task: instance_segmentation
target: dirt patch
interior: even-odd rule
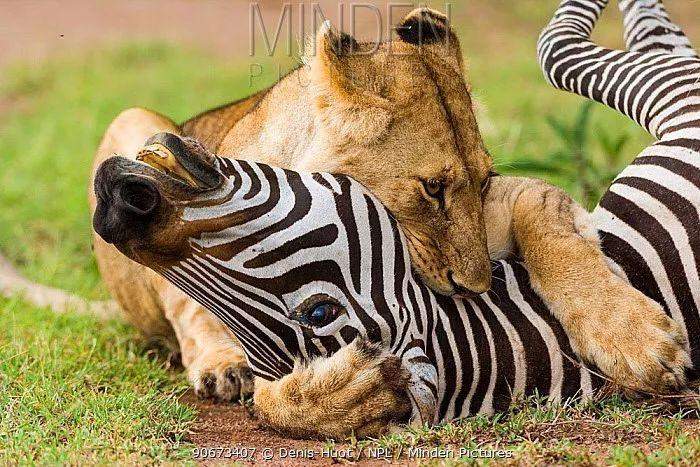
[[[238,462],[246,464],[265,461],[281,466],[302,465],[330,465],[344,462],[349,455],[353,458],[353,464],[365,466],[384,465],[398,465],[383,459],[361,459],[368,454],[359,452],[348,444],[335,444],[319,441],[288,438],[264,427],[254,417],[249,409],[239,404],[221,403],[197,398],[191,390],[182,397],[182,402],[195,407],[199,414],[188,438],[196,447],[193,453],[201,463],[206,464],[229,462]]]
[[[210,0],[206,2],[193,2],[186,0],[156,0],[145,2],[131,0],[94,2],[90,0],[29,0],[14,2],[0,0],[0,66],[16,59],[38,61],[53,53],[62,53],[87,46],[92,48],[106,42],[118,42],[143,39],[196,44],[218,51],[238,53],[240,44],[247,49],[247,28],[231,27],[239,17],[247,18],[248,1]]]

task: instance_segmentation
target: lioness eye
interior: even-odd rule
[[[445,201],[444,200],[445,186],[442,181],[435,179],[430,179],[423,182],[424,188],[427,194],[441,202]]]

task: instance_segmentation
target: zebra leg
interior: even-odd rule
[[[692,57],[698,57],[697,53],[692,46],[689,40],[680,27],[671,21],[661,0],[619,0],[618,5],[624,17],[624,24],[625,30],[624,35],[628,51],[642,53],[661,52]]]
[[[102,277],[113,298],[118,302],[125,318],[149,338],[164,340],[174,348],[179,342],[183,363],[197,394],[203,397],[214,396],[225,400],[238,399],[239,395],[252,393],[252,377],[242,352],[226,327],[216,318],[154,272],[132,261],[95,234],[94,239],[94,251]],[[98,149],[94,162],[93,177],[97,168],[104,160],[116,154],[134,158],[145,141],[154,134],[161,132],[179,133],[177,126],[170,119],[138,107],[122,112],[109,126]],[[94,190],[89,189],[89,200],[92,214],[96,203]]]
[[[586,361],[594,364],[617,383],[629,389],[660,392],[674,389],[685,383],[685,369],[690,363],[683,332],[678,324],[667,316],[661,307],[612,272],[602,252],[588,213],[561,190],[538,180],[503,176],[494,178],[484,203],[484,217],[487,221],[487,236],[492,257],[497,258],[516,250],[525,261],[533,287],[565,329],[577,354]]]
[[[667,128],[665,124],[666,112],[678,118],[673,106],[689,92],[696,90],[700,63],[696,57],[666,53],[636,52],[607,49],[599,46],[590,41],[591,32],[603,9],[607,4],[607,0],[563,0],[549,25],[543,31],[538,42],[538,59],[546,77],[553,86],[594,100],[619,111],[635,121],[657,138],[662,138]],[[632,42],[636,48],[638,35],[633,37]],[[635,26],[631,24],[629,31],[636,31]]]
[[[376,345],[358,339],[331,356],[313,360],[307,365],[297,365],[292,373],[276,381],[267,381],[256,377],[254,399],[255,409],[260,419],[275,430],[297,437],[313,437],[343,439],[353,434],[359,437],[376,436],[386,432],[392,423],[406,421],[411,414],[412,406],[408,395],[409,375],[400,358],[386,352]]]

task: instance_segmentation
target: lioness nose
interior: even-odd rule
[[[448,279],[454,290],[454,295],[464,298],[472,298],[486,292],[490,289],[490,275],[487,281],[483,284],[477,284],[467,287],[459,283],[455,278],[454,274],[451,270],[448,274]]]

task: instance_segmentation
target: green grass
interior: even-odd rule
[[[177,401],[186,388],[184,380],[164,368],[161,360],[146,353],[133,331],[122,324],[114,322],[98,325],[90,318],[71,316],[58,316],[50,312],[33,309],[18,301],[0,300],[0,388],[0,464],[26,463],[130,462],[188,459],[192,449],[183,439],[194,416],[193,410]]]
[[[487,464],[493,462],[486,457],[477,458],[468,453],[475,450],[508,452],[507,461],[528,465],[540,463],[560,465],[598,465],[605,464],[625,466],[644,465],[696,465],[700,458],[700,440],[697,435],[700,427],[696,420],[684,419],[685,411],[669,412],[669,408],[651,404],[633,403],[614,397],[601,401],[593,401],[563,406],[554,406],[534,398],[514,403],[510,411],[493,417],[480,416],[430,428],[413,428],[375,440],[355,441],[351,445],[355,452],[367,454],[370,449],[384,448],[387,456],[395,459],[414,458],[419,450],[439,446],[447,451],[447,465],[468,463]],[[442,463],[424,458],[428,465]]]
[[[201,53],[155,44],[135,44],[55,58],[40,64],[20,64],[2,72],[0,90],[0,128],[0,249],[30,278],[93,298],[106,297],[91,251],[90,226],[86,196],[92,156],[106,125],[122,110],[134,105],[151,108],[180,121],[211,106],[244,96],[275,80],[276,68],[266,60],[264,76],[251,86],[248,80],[249,61],[234,63]],[[194,411],[176,401],[186,385],[181,377],[164,369],[163,361],[148,353],[133,329],[115,322],[103,323],[85,317],[57,316],[16,301],[0,300],[0,463],[23,461],[47,463],[171,461],[190,458],[186,435]],[[563,409],[522,405],[506,417],[473,419],[428,430],[415,430],[381,439],[375,445],[396,447],[422,445],[508,447],[520,462],[648,464],[700,460],[700,443],[680,417],[614,400],[599,405]],[[488,110],[480,119],[488,145],[503,173],[523,173],[522,161],[545,161],[566,147],[545,120],[548,115],[570,123],[582,100],[550,90],[540,75],[532,48],[541,21],[532,19],[544,8],[529,0],[510,11],[512,24],[520,25],[495,50],[478,31],[464,25],[464,47],[475,92]],[[647,136],[624,118],[598,106],[587,130],[592,138],[586,152],[592,164],[600,163],[606,152],[595,142],[600,131],[629,135],[625,152],[631,157],[649,141]],[[562,174],[540,174],[576,194],[580,188],[578,179],[570,172]],[[457,19],[465,25],[470,19],[467,7],[457,11]]]
[[[108,123],[124,108],[137,105],[154,108],[179,121],[212,105],[244,95],[248,88],[247,68],[214,61],[208,57],[159,45],[135,45],[52,60],[38,66],[19,65],[6,72],[0,85],[0,102],[12,102],[11,110],[0,117],[0,152],[2,159],[0,182],[0,249],[30,278],[93,298],[105,296],[91,250],[91,229],[86,196],[92,156]],[[147,354],[133,329],[114,323],[103,324],[87,317],[58,317],[18,302],[0,300],[0,464],[21,459],[38,462],[74,462],[82,459],[108,461],[177,460],[192,452],[181,442],[194,415],[193,410],[176,402],[185,387],[183,378],[163,369],[163,362]]]

